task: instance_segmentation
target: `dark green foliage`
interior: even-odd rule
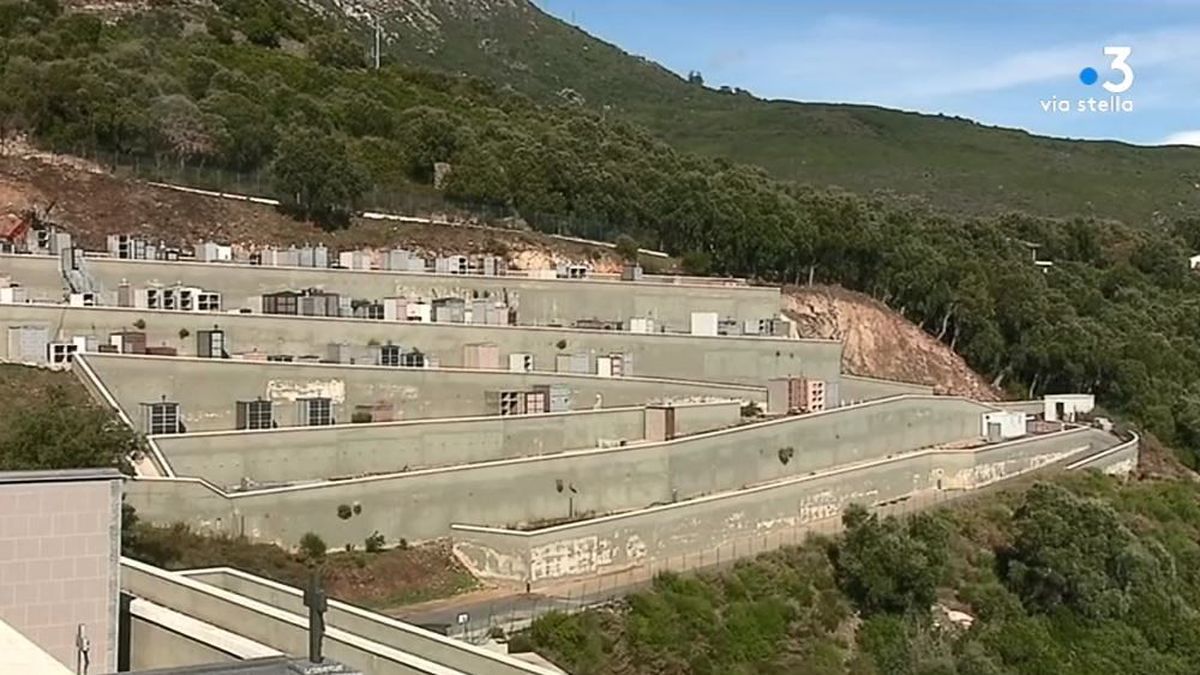
[[[850,506],[842,518],[846,533],[834,556],[840,586],[863,614],[886,613],[925,613],[934,600],[936,585],[943,574],[946,561],[945,549],[946,534],[922,517],[905,524],[893,518],[881,519],[858,505]]]
[[[315,36],[309,40],[308,44],[310,57],[321,65],[336,68],[360,68],[366,66],[363,46],[345,33],[339,32],[334,32]]]
[[[128,472],[130,457],[142,451],[143,441],[111,412],[90,401],[82,390],[56,382],[40,390],[25,389],[20,395],[4,396],[3,422],[0,426],[0,470],[39,470],[105,467],[118,468]],[[4,366],[2,372],[7,376],[21,369],[16,366]]]
[[[706,253],[698,251],[691,251],[684,254],[681,259],[681,265],[686,273],[697,275],[706,275],[711,273],[712,269],[712,260],[710,255]]]
[[[638,260],[639,244],[634,238],[625,234],[621,234],[615,240],[615,252],[624,260],[630,262],[635,262]]]
[[[740,563],[725,572],[694,577],[666,573],[655,579],[652,589],[630,596],[619,614],[592,612],[572,616],[553,614],[537,620],[526,636],[532,647],[566,667],[570,673],[612,673],[617,662],[631,664],[628,673],[726,673],[773,672],[759,669],[773,662],[823,664],[827,672],[838,672],[846,652],[833,638],[833,632],[849,615],[847,603],[836,591],[831,564],[818,545],[767,553],[752,563]],[[798,655],[789,652],[789,642],[801,649]]]
[[[350,160],[344,144],[333,136],[310,128],[293,128],[284,133],[279,145],[278,154],[271,168],[277,190],[289,197],[286,206],[306,218],[310,218],[330,228],[346,224],[351,207],[368,187],[368,179],[364,171]]]
[[[375,531],[364,540],[364,547],[367,553],[377,553],[383,550],[385,540],[382,534],[377,531]]]
[[[1078,497],[1063,488],[1047,484],[1031,488],[1023,506],[1014,514],[1015,542],[1006,562],[1008,584],[1033,610],[1050,613],[1064,605],[1086,619],[1120,619],[1128,616],[1138,602],[1155,602],[1166,599],[1152,597],[1157,591],[1178,585],[1172,558],[1158,542],[1144,542],[1122,524],[1116,511],[1103,503]]]
[[[319,560],[324,557],[328,549],[327,545],[320,536],[312,532],[307,532],[301,538],[299,544],[299,549],[302,555],[309,560]]]

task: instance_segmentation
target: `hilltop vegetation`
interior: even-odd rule
[[[1108,477],[1091,475],[1038,484],[900,521],[852,508],[844,514],[845,536],[766,554],[720,573],[659,576],[650,590],[634,594],[615,610],[594,610],[571,616],[555,614],[541,618],[513,645],[536,650],[576,675],[808,673],[843,673],[891,675],[953,675],[1143,673],[1193,673],[1200,670],[1200,581],[1196,563],[1200,554],[1200,487],[1186,483],[1121,485]],[[971,626],[955,621],[947,610],[967,613]]]
[[[1112,413],[1133,419],[1176,448],[1194,466],[1200,443],[1200,279],[1187,272],[1187,252],[1200,249],[1200,218],[1180,219],[1158,225],[1078,218],[1057,220],[1020,215],[965,217],[889,200],[821,191],[774,179],[761,168],[680,152],[628,121],[574,105],[545,105],[491,82],[394,65],[375,71],[365,69],[352,37],[336,24],[281,0],[223,0],[216,8],[154,9],[108,24],[91,15],[61,13],[51,0],[0,4],[1,114],[6,129],[21,129],[46,146],[98,148],[140,158],[144,165],[264,173],[295,212],[328,220],[329,227],[370,192],[407,191],[440,194],[431,187],[438,162],[449,162],[445,198],[485,205],[551,229],[591,236],[625,234],[678,255],[691,271],[744,274],[775,282],[820,282],[844,285],[879,299],[957,350],[976,369],[1020,397],[1063,391],[1093,391]],[[1033,266],[1027,242],[1037,243],[1039,257],[1055,263],[1049,271]]]
[[[1084,142],[1040,138],[1018,130],[989,127],[963,119],[903,112],[875,107],[762,100],[737,88],[738,82],[692,84],[654,63],[631,55],[545,13],[526,0],[457,0],[453,2],[419,2],[415,0],[374,0],[368,3],[383,15],[385,28],[397,35],[388,52],[403,63],[479,76],[526,94],[539,101],[571,103],[639,123],[678,149],[765,167],[774,177],[825,187],[836,186],[859,192],[917,195],[937,208],[976,215],[994,215],[1015,209],[1044,216],[1098,215],[1144,225],[1157,214],[1174,216],[1200,207],[1200,148],[1142,148],[1114,142]],[[696,66],[706,53],[698,46]]]

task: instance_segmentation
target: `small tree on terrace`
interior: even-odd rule
[[[634,238],[626,234],[620,234],[615,241],[615,251],[625,262],[634,262],[638,261],[639,244]]]

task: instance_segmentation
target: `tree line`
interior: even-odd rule
[[[379,71],[365,68],[366,40],[285,0],[223,0],[211,8],[156,8],[107,23],[87,13],[64,13],[53,0],[0,3],[0,132],[22,131],[47,147],[91,147],[185,165],[267,173],[293,213],[339,227],[370,189],[432,190],[436,167],[450,165],[441,187],[446,199],[493,206],[519,217],[550,213],[581,228],[599,225],[680,256],[690,272],[741,274],[776,283],[832,282],[869,293],[918,323],[1016,396],[1072,391],[1094,392],[1112,414],[1129,417],[1174,446],[1194,466],[1200,445],[1200,281],[1187,270],[1187,255],[1200,249],[1200,219],[1127,224],[1093,217],[1038,218],[1017,213],[987,218],[945,214],[894,196],[863,196],[775,180],[759,168],[679,152],[629,122],[575,105],[547,106],[492,82],[387,63]]]

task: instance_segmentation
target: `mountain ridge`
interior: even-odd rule
[[[867,104],[816,103],[781,99],[762,99],[735,87],[726,91],[692,84],[652,60],[628,52],[550,14],[528,0],[381,0],[360,5],[379,15],[391,39],[385,54],[406,64],[480,77],[544,102],[586,106],[636,122],[680,150],[761,166],[777,178],[865,193],[913,196],[940,208],[983,216],[1016,209],[1043,216],[1064,217],[1076,215],[1115,218],[1141,225],[1154,224],[1164,215],[1200,209],[1200,149],[1183,146],[1143,146],[1114,141],[1049,137],[954,116],[891,109]],[[426,16],[436,28],[413,32],[411,16]]]

